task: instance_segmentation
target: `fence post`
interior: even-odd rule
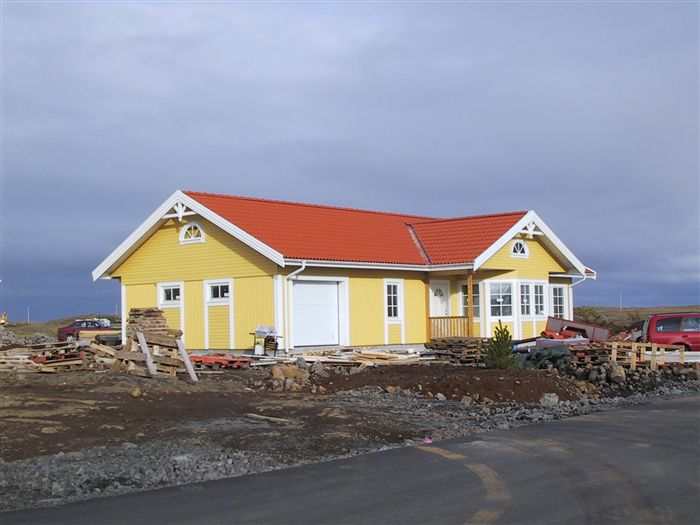
[[[617,348],[618,344],[617,342],[613,342],[612,344],[611,359],[612,362],[616,362],[617,360]]]
[[[630,354],[630,369],[632,370],[636,370],[637,358],[637,343],[632,343],[632,348]]]
[[[652,352],[651,361],[651,370],[656,370],[657,368],[657,345],[656,343],[652,343],[651,348],[651,354]]]

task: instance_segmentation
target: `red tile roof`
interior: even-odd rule
[[[318,260],[419,265],[428,263],[437,264],[471,262],[520,219],[525,212],[447,219],[346,208],[187,191],[186,194],[217,214],[279,252],[286,258]],[[422,246],[429,260],[425,260],[418,243]],[[411,227],[415,230],[416,239],[412,236]]]

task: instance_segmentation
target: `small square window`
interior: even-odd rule
[[[161,306],[179,306],[181,297],[181,290],[180,286],[166,285],[160,287],[160,300]]]
[[[230,288],[229,284],[225,283],[214,283],[209,285],[209,294],[208,298],[210,302],[216,302],[227,303],[230,296]]]

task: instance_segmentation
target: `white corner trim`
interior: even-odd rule
[[[279,336],[284,336],[283,321],[283,276],[277,273],[273,278],[273,293],[274,315],[274,319],[275,333]]]
[[[133,247],[153,228],[160,222],[177,203],[185,206],[194,212],[260,253],[280,266],[284,267],[285,263],[282,254],[215,213],[194,199],[188,196],[180,190],[176,190],[143,222],[98,265],[92,272],[93,281],[103,277],[126,255],[129,254]]]
[[[530,210],[492,245],[475,259],[474,264],[474,270],[478,269],[512,239],[532,222],[542,231],[544,235],[555,247],[572,265],[582,276],[586,276],[585,267],[579,259],[575,256],[534,211]]]
[[[126,307],[127,303],[126,296],[126,285],[121,284],[121,333],[122,345],[126,345],[126,338],[127,316]]]

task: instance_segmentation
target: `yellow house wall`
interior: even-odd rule
[[[529,252],[529,258],[517,258],[511,257],[512,240],[507,243],[482,266],[479,270],[508,270],[508,273],[516,275],[521,279],[537,279],[548,280],[550,272],[556,273],[561,272],[565,272],[565,268],[561,266],[558,262],[539,241],[537,236],[533,239],[529,239],[517,237],[527,245]]]
[[[388,324],[388,344],[401,344],[402,342],[401,324]]]
[[[274,326],[273,276],[261,276],[234,280],[234,322],[235,348],[253,349],[253,337],[250,333],[255,331],[256,326]]]
[[[385,340],[384,279],[403,279],[404,301],[404,316],[406,344],[423,344],[426,340],[425,286],[420,273],[353,269],[307,267],[299,277],[312,276],[349,277],[348,287],[350,336],[350,345],[355,346],[382,345]],[[395,336],[395,328],[389,325],[390,338],[400,343],[400,325],[398,325],[398,340]],[[285,274],[295,270],[296,268],[285,269]]]
[[[181,224],[173,220],[167,222],[138,248],[135,252],[110,275],[121,279],[122,284],[128,285],[175,281],[197,281],[229,277],[240,278],[275,274],[276,266],[273,262],[204,219],[197,217],[196,221],[205,231],[205,242],[181,245],[179,241],[179,230],[187,225],[187,220]]]
[[[200,281],[187,281],[184,283],[185,293],[184,298],[185,316],[185,341],[187,348],[198,349],[204,348],[204,309],[203,305],[204,295],[203,283]]]
[[[181,330],[181,325],[180,308],[170,307],[172,308],[164,308],[163,310],[166,321],[169,327],[174,329]]]
[[[132,308],[150,308],[157,307],[157,297],[156,286],[153,282],[148,284],[132,285],[127,287],[125,300],[127,312]]]
[[[209,330],[209,347],[212,349],[229,349],[230,345],[229,326],[229,307],[224,305],[208,306]]]

